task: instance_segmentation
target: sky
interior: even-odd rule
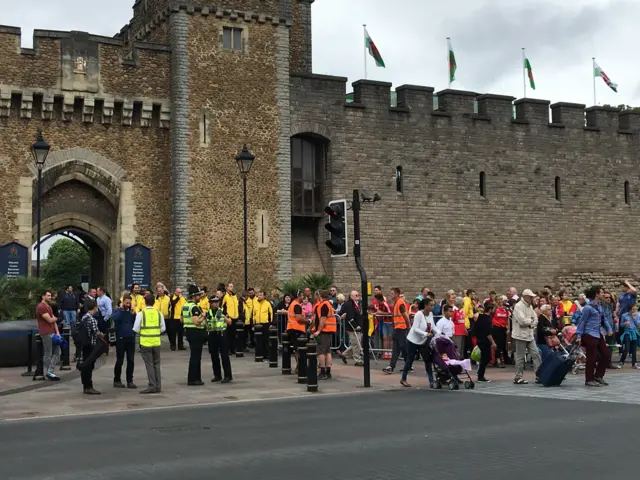
[[[524,95],[522,51],[523,46],[532,65],[537,89],[526,93],[529,97],[594,105],[592,57],[613,81],[619,85],[617,94],[610,90],[600,78],[596,79],[596,103],[640,105],[640,64],[634,60],[640,37],[637,21],[640,16],[640,0],[451,0],[444,2],[430,0],[316,0],[312,7],[314,72],[349,77],[349,83],[364,77],[364,23],[384,59],[387,68],[376,68],[372,58],[367,58],[369,79],[393,82],[394,87],[405,84],[433,86],[437,91],[448,87],[448,71],[446,37],[450,37],[457,61],[458,69],[452,88],[520,97]],[[131,18],[133,0],[20,0],[3,6],[1,23],[23,28],[22,47],[31,47],[33,29],[78,30],[109,36],[114,35]],[[231,4],[233,0],[212,0],[212,4]]]

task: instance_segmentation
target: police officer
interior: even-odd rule
[[[201,375],[201,358],[204,343],[207,339],[205,315],[197,304],[200,300],[203,294],[200,288],[195,284],[189,286],[188,291],[189,299],[182,309],[182,322],[184,327],[184,331],[190,346],[190,353],[187,384],[189,386],[200,386],[204,385]]]
[[[215,295],[209,298],[210,307],[206,314],[206,320],[208,335],[208,346],[211,357],[213,370],[213,375],[212,382],[220,382],[224,384],[228,383],[232,381],[232,374],[229,353],[229,347],[226,332],[227,327],[233,322],[228,316],[224,315],[223,311],[219,307],[219,300]],[[221,375],[224,370],[224,379]],[[221,360],[222,362],[222,371],[221,369]]]

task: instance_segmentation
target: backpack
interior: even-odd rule
[[[91,338],[89,334],[88,328],[86,327],[85,320],[86,316],[83,316],[81,320],[76,322],[72,333],[71,331],[74,344],[82,346],[89,345],[91,344]]]

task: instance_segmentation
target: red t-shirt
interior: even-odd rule
[[[467,336],[467,331],[465,327],[465,316],[463,310],[453,310],[451,319],[454,325],[454,336]]]
[[[503,307],[498,307],[495,311],[492,320],[492,325],[496,327],[507,328],[509,315],[507,309]]]
[[[46,321],[43,317],[44,314],[47,313],[53,318],[53,312],[50,306],[44,302],[40,302],[36,309],[36,317],[38,324],[38,330],[40,335],[47,335],[55,333],[55,324],[50,323]]]

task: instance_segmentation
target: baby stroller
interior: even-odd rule
[[[432,362],[434,369],[434,388],[440,389],[447,384],[450,390],[458,390],[462,381],[457,377],[464,372],[469,380],[464,380],[464,389],[473,389],[475,385],[470,376],[471,365],[469,360],[461,360],[454,343],[446,337],[438,337],[430,343],[431,350]]]
[[[572,368],[572,375],[578,375],[579,371],[585,369],[586,358],[586,354],[583,348],[578,345],[576,335],[577,327],[574,325],[568,325],[562,329],[560,335],[561,339],[560,348],[564,354],[566,354],[575,359]]]

